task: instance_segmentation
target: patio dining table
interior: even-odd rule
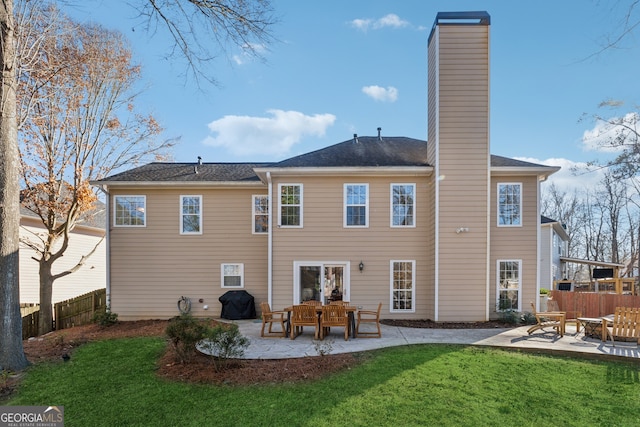
[[[355,313],[357,312],[357,307],[353,306],[344,306],[346,312],[347,312],[349,320],[349,334],[354,340],[356,337]],[[293,310],[293,306],[289,306],[281,310],[287,312],[286,336],[289,336],[291,328],[291,314]],[[318,316],[318,327],[321,327],[320,323],[322,315],[322,305],[319,305],[314,308],[316,308],[316,312]]]

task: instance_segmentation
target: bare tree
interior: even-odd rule
[[[21,370],[27,363],[22,346],[19,304],[18,252],[19,248],[19,172],[16,106],[15,41],[14,0],[0,0],[0,59],[2,63],[2,75],[0,84],[0,193],[0,337],[2,344],[0,348],[0,369]],[[226,40],[231,43],[242,41],[241,47],[251,52],[258,52],[256,41],[272,42],[269,29],[276,22],[271,17],[270,0],[241,0],[237,1],[191,0],[184,2],[177,0],[167,0],[160,4],[157,0],[137,0],[142,12],[146,12],[151,28],[169,31],[176,43],[174,52],[186,58],[196,76],[201,76],[209,81],[215,81],[212,75],[205,73],[201,65],[214,59],[214,55],[202,54],[201,48],[210,45],[211,40]],[[244,30],[238,38],[224,35],[230,28],[216,22],[221,18],[223,23],[237,21]],[[198,37],[194,44],[192,28],[206,38]],[[202,20],[189,21],[193,18],[206,17]],[[208,24],[200,27],[202,22]]]
[[[18,100],[20,105],[30,106],[24,117],[19,133],[23,184],[22,205],[38,217],[43,225],[43,233],[26,234],[20,241],[38,255],[33,258],[39,263],[40,296],[39,335],[52,330],[52,294],[54,281],[79,270],[95,249],[83,255],[73,267],[54,273],[53,267],[56,261],[63,257],[69,246],[71,232],[85,213],[93,209],[96,197],[88,181],[102,178],[111,171],[120,167],[150,160],[161,160],[174,141],[157,141],[161,129],[152,116],[144,116],[135,111],[135,94],[131,89],[140,76],[140,67],[132,63],[130,50],[122,35],[95,25],[80,25],[66,16],[57,14],[55,8],[50,6],[48,12],[40,15],[46,22],[29,22],[27,26],[43,26],[50,22],[48,18],[52,13],[58,16],[55,28],[39,46],[39,60],[23,71],[18,78]]]

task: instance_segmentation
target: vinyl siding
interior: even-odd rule
[[[146,195],[147,226],[141,228],[111,227],[111,296],[112,310],[118,314],[120,319],[129,320],[144,318],[168,318],[178,315],[177,302],[182,295],[191,299],[193,316],[220,317],[221,307],[218,298],[230,289],[221,288],[220,271],[221,263],[244,263],[244,289],[254,296],[256,304],[267,299],[267,236],[252,234],[252,194],[266,194],[266,186],[263,193],[254,189],[220,189],[112,190],[111,194]],[[202,195],[203,231],[201,235],[180,235],[180,195]],[[205,304],[210,308],[205,311]]]
[[[404,177],[337,177],[289,176],[274,178],[274,189],[281,183],[302,183],[304,190],[304,228],[274,228],[273,241],[273,307],[280,309],[293,304],[294,276],[293,267],[295,261],[332,262],[348,262],[350,266],[350,300],[354,305],[366,308],[375,308],[379,302],[383,303],[383,317],[389,317],[390,291],[390,260],[416,260],[416,313],[393,314],[393,318],[407,318],[424,317],[432,300],[428,273],[431,268],[428,261],[426,245],[429,225],[431,221],[427,194],[431,192],[426,176]],[[390,183],[416,183],[416,228],[390,228]],[[367,228],[343,228],[343,187],[344,183],[369,183],[369,215]],[[362,261],[366,267],[360,273],[358,265]]]
[[[429,47],[429,138],[431,142],[437,137],[437,152],[429,153],[438,164],[437,170],[439,193],[437,204],[438,228],[438,321],[474,321],[487,319],[487,269],[489,181],[489,56],[488,49],[489,27],[482,25],[465,26],[442,25],[438,27]],[[467,228],[468,232],[455,233],[460,227]]]
[[[537,296],[537,278],[539,265],[537,250],[537,235],[539,226],[540,216],[538,211],[537,198],[538,185],[536,176],[501,176],[492,178],[491,191],[491,232],[492,240],[491,244],[490,303],[492,317],[496,317],[496,299],[497,281],[496,264],[497,260],[522,260],[521,283],[522,288],[521,311],[530,311],[530,302],[536,302]],[[499,182],[522,182],[522,227],[497,227],[497,187]]]

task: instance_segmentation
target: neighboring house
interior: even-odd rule
[[[565,263],[561,261],[561,257],[568,257],[568,245],[569,237],[565,228],[560,222],[541,215],[540,256],[540,287],[548,289],[557,289],[553,284],[566,278]]]
[[[360,137],[276,163],[153,163],[93,182],[108,194],[109,282],[107,288],[112,309],[123,320],[177,316],[177,301],[182,295],[190,298],[195,316],[218,316],[221,306],[217,299],[228,290],[242,289],[277,309],[308,299],[330,300],[342,298],[359,307],[372,308],[383,302],[383,318],[430,319],[438,321],[482,321],[496,316],[499,309],[527,310],[529,301],[538,301],[540,235],[539,184],[558,169],[489,154],[489,14],[473,13],[438,14],[428,42],[428,140],[384,136]]]
[[[79,270],[54,282],[53,286],[52,303],[63,301],[97,289],[106,288],[106,261],[105,220],[104,204],[98,203],[97,208],[79,222],[71,233],[70,244],[63,257],[55,262],[53,268],[54,275],[76,265],[81,258],[91,252],[98,243],[99,245],[96,251]],[[39,258],[39,254],[21,242],[20,247],[20,303],[39,303],[40,299],[39,270],[39,263],[32,258]],[[40,219],[27,209],[21,207],[20,240],[29,239],[37,242],[37,235],[43,235],[46,231]]]

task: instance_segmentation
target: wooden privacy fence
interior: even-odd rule
[[[57,303],[54,306],[55,329],[59,330],[91,323],[95,312],[106,310],[106,289],[99,289],[71,299]]]
[[[37,336],[38,332],[39,310],[36,310],[22,317],[22,336],[23,340],[28,338]]]
[[[550,297],[557,302],[561,311],[575,311],[580,312],[582,317],[601,317],[614,313],[616,307],[640,307],[640,295],[632,295],[608,293],[582,292],[560,291],[550,291]]]

